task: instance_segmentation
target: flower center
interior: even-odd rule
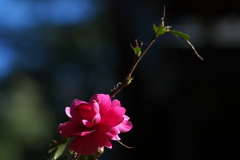
[[[100,114],[99,114],[97,109],[95,109],[99,107],[92,106],[88,104],[80,104],[76,109],[79,116],[80,120],[84,126],[87,126],[85,127],[90,128],[97,124],[100,120],[101,118]]]

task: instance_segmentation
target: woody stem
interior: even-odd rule
[[[129,85],[133,79],[132,75],[136,68],[142,58],[146,53],[155,41],[157,37],[154,35],[149,42],[142,52],[139,57],[136,57],[136,58],[133,63],[133,64],[124,80],[120,83],[111,91],[110,96],[112,98],[125,87]]]

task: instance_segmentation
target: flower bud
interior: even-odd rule
[[[96,158],[101,156],[99,155],[102,155],[104,152],[104,147],[98,147],[98,150],[92,155]]]

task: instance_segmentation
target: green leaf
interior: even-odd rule
[[[170,30],[169,32],[170,32],[176,36],[177,36],[185,40],[191,47],[196,55],[202,60],[204,59],[198,54],[198,53],[194,46],[193,46],[189,40],[190,36],[184,33],[174,30]]]
[[[154,23],[153,25],[153,29],[155,34],[155,38],[156,37],[165,33],[166,33],[166,28],[164,26],[160,25],[159,26],[158,28]]]
[[[61,156],[65,149],[70,139],[70,138],[61,137],[61,138],[58,142],[54,141],[51,142],[50,145],[48,153],[49,153],[50,157],[54,160],[55,160]]]
[[[186,34],[179,31],[173,30],[168,31],[170,32],[176,36],[177,36],[187,41],[190,37],[190,36]]]
[[[141,48],[139,47],[134,47],[132,48],[135,54],[135,55],[139,57],[141,54]]]
[[[140,43],[140,48],[138,42],[139,41],[135,40],[136,46],[137,47],[133,47],[133,46],[131,43],[130,45],[133,50],[135,55],[138,57],[142,56],[141,55],[141,48],[143,44],[143,42]]]
[[[155,23],[154,25],[153,23],[153,29],[155,33],[157,32],[158,28]]]

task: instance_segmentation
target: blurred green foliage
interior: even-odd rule
[[[55,121],[55,116],[46,108],[50,108],[49,104],[44,101],[43,97],[43,93],[41,87],[38,83],[27,75],[22,75],[17,77],[17,79],[12,80],[11,84],[6,92],[1,92],[1,95],[4,94],[1,98],[1,110],[0,114],[1,120],[0,126],[1,130],[1,144],[0,142],[1,159],[9,160],[14,159],[21,159],[24,157],[24,153],[26,149],[36,152],[46,146],[46,142],[50,140],[54,132],[53,128],[55,127],[53,121]]]

